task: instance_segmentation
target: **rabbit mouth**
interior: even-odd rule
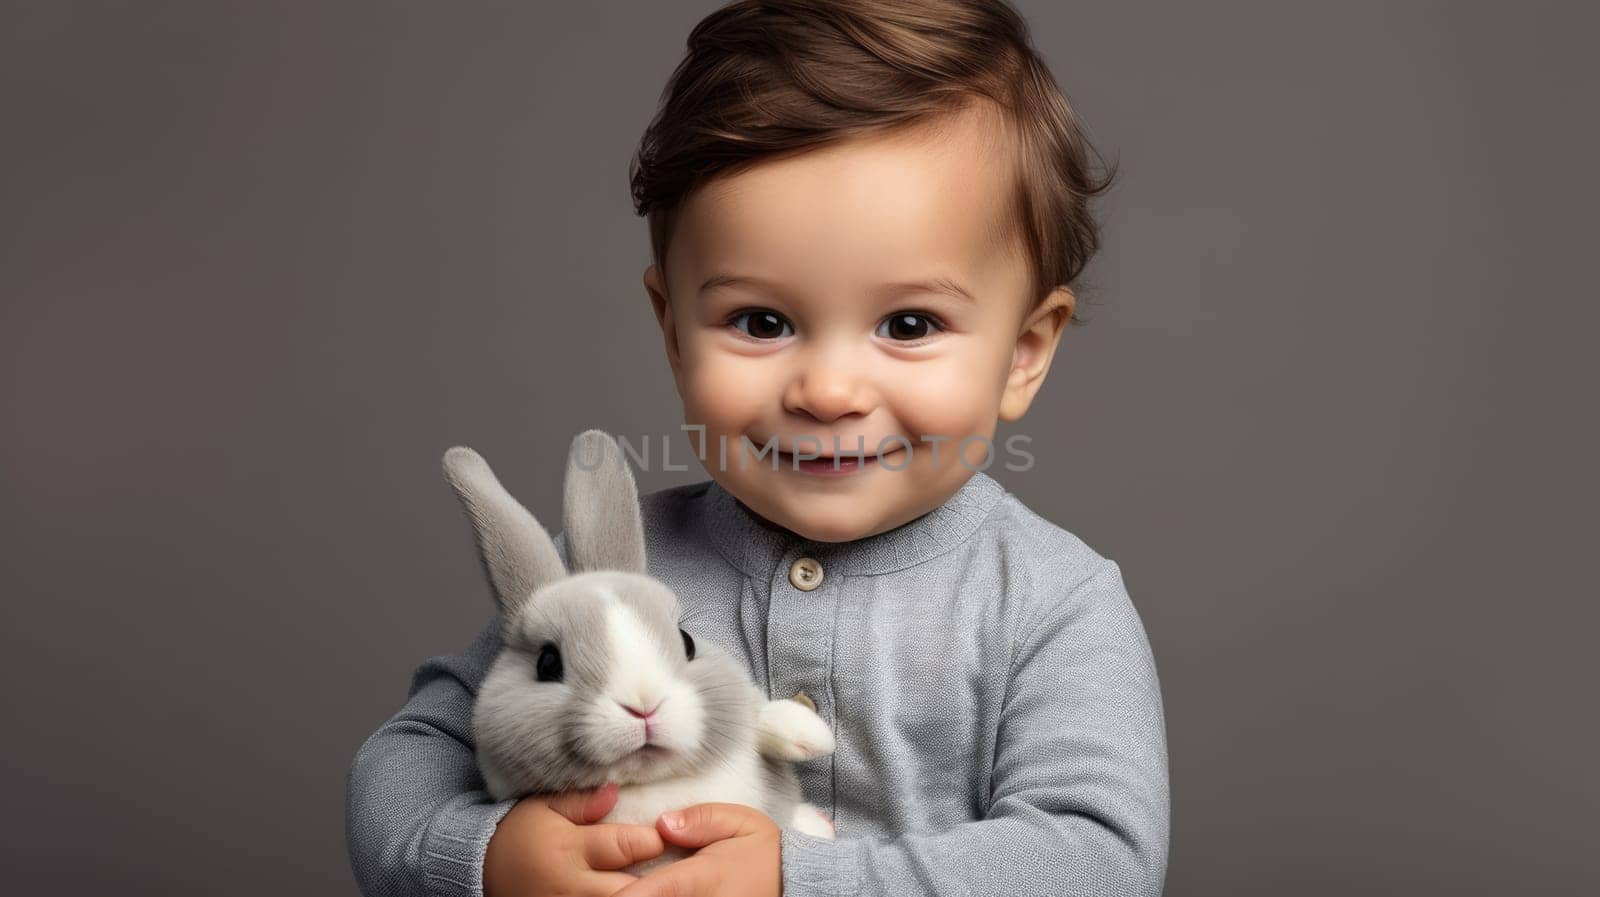
[[[653,743],[648,743],[635,748],[608,765],[608,776],[627,784],[641,784],[659,780],[672,774],[681,761],[676,750]]]

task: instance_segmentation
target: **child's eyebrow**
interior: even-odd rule
[[[939,293],[968,302],[977,302],[972,292],[950,277],[941,275],[919,280],[890,282],[878,285],[874,292],[887,297],[910,293]],[[719,273],[708,278],[701,286],[700,293],[726,286],[752,286],[780,295],[786,295],[788,291],[780,283],[756,276]]]

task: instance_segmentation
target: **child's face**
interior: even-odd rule
[[[997,420],[1019,420],[1042,383],[1074,299],[1064,287],[1038,307],[1029,307],[1027,263],[1020,239],[1000,240],[1013,172],[1004,147],[988,141],[1001,127],[984,106],[944,120],[945,129],[874,135],[771,161],[713,181],[690,195],[682,208],[666,260],[670,283],[653,264],[643,277],[663,331],[687,423],[705,427],[704,463],[711,477],[760,516],[813,540],[840,541],[866,537],[905,523],[940,505],[970,478],[992,445],[994,464],[1008,460],[1004,445],[993,445]],[[865,448],[867,464],[832,475],[795,469],[791,455],[756,458],[745,444],[830,456]],[[970,293],[970,299],[927,288],[890,285],[946,278]],[[963,464],[955,449],[968,436],[967,450]],[[719,444],[727,445],[727,465],[719,459]]]

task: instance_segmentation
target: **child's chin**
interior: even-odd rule
[[[879,518],[880,487],[866,488],[873,472],[838,478],[824,478],[791,471],[768,470],[747,472],[725,488],[767,521],[804,538],[821,542],[853,541],[871,534]]]
[[[822,542],[839,542],[854,541],[871,534],[873,530],[873,519],[863,512],[860,501],[855,501],[855,506],[836,515],[818,514],[808,514],[790,523],[789,528],[798,534],[810,540]]]

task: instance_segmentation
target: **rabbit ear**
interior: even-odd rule
[[[459,498],[473,527],[480,558],[490,580],[500,612],[504,616],[516,610],[537,587],[567,576],[560,555],[546,531],[528,510],[509,494],[480,455],[470,448],[459,446],[448,449],[443,458],[444,475]]]
[[[597,570],[616,570],[646,573],[644,538],[636,483],[617,442],[603,431],[592,429],[579,434],[574,440],[570,451],[564,487],[564,525],[566,546],[573,572]]]

